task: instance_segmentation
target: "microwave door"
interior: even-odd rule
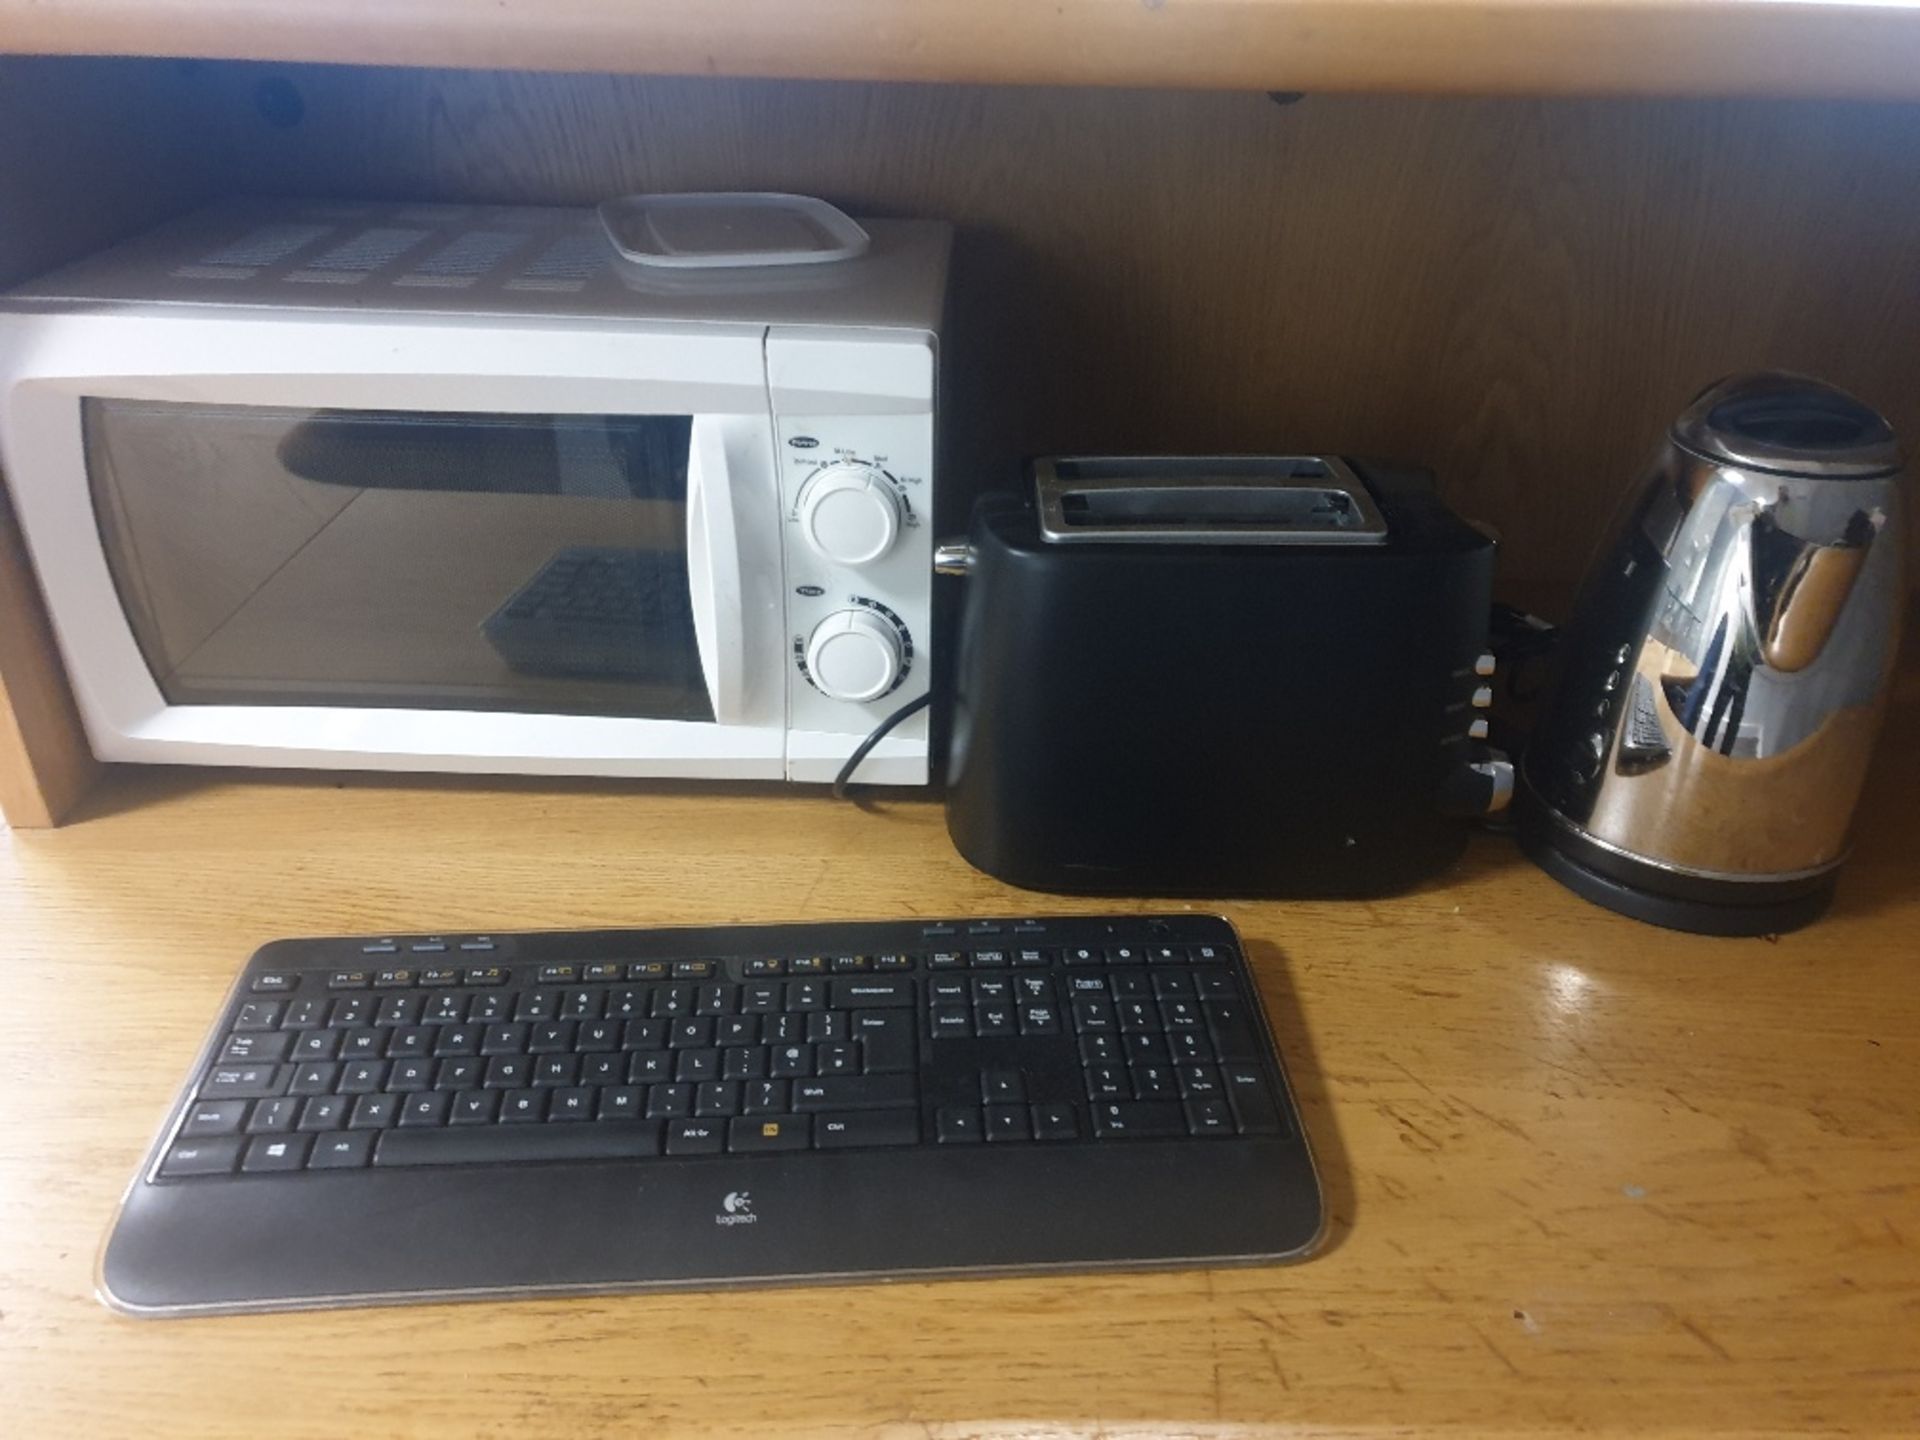
[[[779,675],[779,650],[781,556],[776,526],[768,522],[778,514],[779,499],[771,476],[771,430],[763,417],[701,415],[693,417],[687,466],[686,555],[694,635],[715,721],[725,726],[753,723],[779,702],[770,681]]]

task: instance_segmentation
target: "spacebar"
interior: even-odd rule
[[[399,1129],[383,1132],[372,1161],[375,1166],[393,1167],[636,1158],[654,1157],[661,1153],[661,1126],[652,1122],[595,1122],[554,1126],[496,1126],[467,1129]]]

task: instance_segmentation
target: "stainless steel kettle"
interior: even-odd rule
[[[1781,373],[1731,378],[1709,388],[1680,416],[1588,578],[1562,642],[1559,667],[1543,717],[1523,756],[1519,808],[1522,841],[1538,864],[1586,898],[1653,923],[1713,934],[1759,934],[1793,929],[1817,917],[1829,901],[1888,692],[1905,603],[1900,457],[1888,422],[1852,397],[1813,380]]]

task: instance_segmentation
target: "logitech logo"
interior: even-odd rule
[[[717,1213],[714,1218],[716,1225],[727,1226],[756,1223],[758,1218],[753,1212],[750,1192],[742,1190],[727,1193],[722,1199],[722,1213]]]

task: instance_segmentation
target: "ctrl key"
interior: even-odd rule
[[[158,1172],[161,1179],[230,1174],[234,1169],[243,1143],[239,1137],[182,1141],[173,1146],[163,1160]]]

